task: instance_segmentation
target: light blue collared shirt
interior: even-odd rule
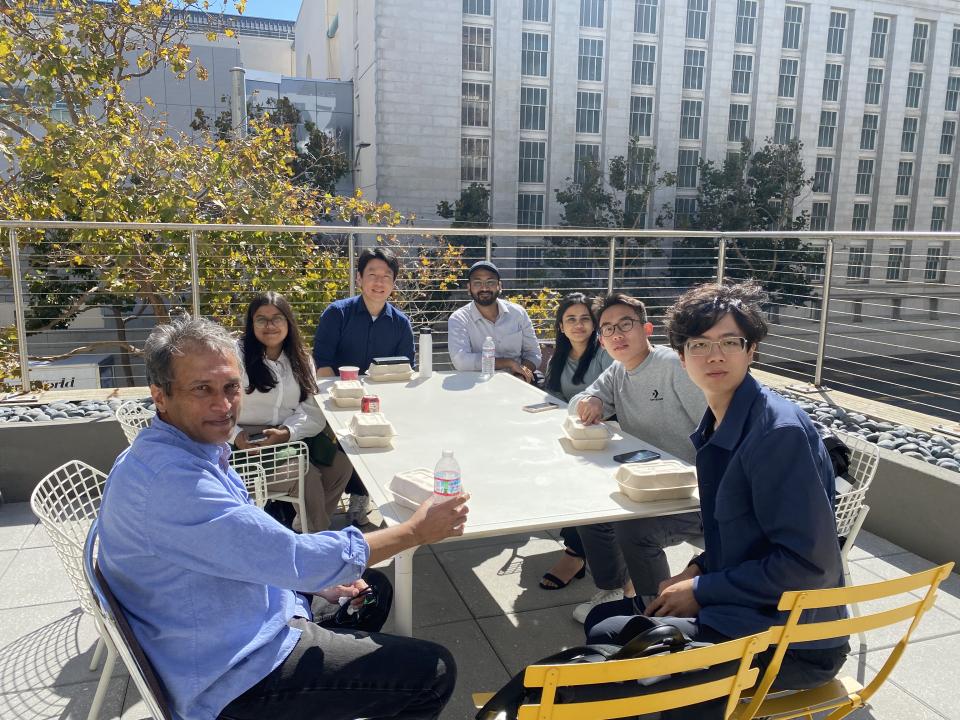
[[[214,720],[225,706],[265,677],[291,653],[301,633],[286,624],[294,616],[310,618],[310,609],[297,591],[314,591],[360,578],[370,550],[358,530],[296,535],[252,504],[241,480],[229,466],[229,446],[195,442],[175,427],[156,418],[118,458],[108,478],[99,515],[100,539],[99,564],[106,579],[125,611],[131,627],[163,683],[177,720]]]
[[[540,365],[542,356],[534,329],[525,308],[498,298],[497,303],[499,312],[496,322],[492,323],[482,316],[474,301],[452,313],[448,321],[448,348],[452,363],[458,371],[480,371],[482,346],[487,336],[493,338],[496,349],[495,354],[497,358],[507,358],[520,362],[529,361],[536,369]]]

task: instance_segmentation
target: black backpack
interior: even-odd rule
[[[835,478],[845,476],[849,468],[850,462],[850,449],[832,429],[817,421],[812,422],[819,435],[828,453],[832,464]]]

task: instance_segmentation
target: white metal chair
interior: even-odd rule
[[[303,441],[292,442],[234,451],[231,455],[231,465],[246,482],[252,472],[255,476],[257,471],[248,466],[259,466],[265,476],[266,500],[276,500],[295,504],[298,508],[302,533],[309,533],[304,490],[304,483],[309,461],[309,449]],[[293,482],[297,483],[298,491],[297,496],[289,494],[287,490]]]
[[[128,442],[128,444],[132,444],[136,436],[141,430],[149,425],[156,413],[146,408],[137,401],[127,401],[120,405],[116,410],[115,415]]]
[[[111,591],[95,562],[98,533],[97,520],[91,526],[82,552],[84,578],[87,587],[86,591],[91,598],[94,617],[101,632],[106,636],[127,669],[152,717],[156,720],[173,720],[162,684],[132,631],[121,606]]]
[[[72,460],[57,468],[44,477],[32,492],[30,500],[32,510],[44,526],[62,563],[79,600],[82,610],[93,616],[93,601],[83,574],[83,550],[88,531],[98,515],[106,474],[79,460]],[[95,670],[106,647],[107,655],[88,718],[94,720],[99,713],[113,669],[115,654],[102,632],[89,667],[91,671]]]
[[[257,507],[262,509],[265,505],[267,501],[267,496],[266,473],[263,467],[259,463],[251,462],[245,462],[235,467],[235,470],[244,482],[248,493],[254,498],[254,502]]]

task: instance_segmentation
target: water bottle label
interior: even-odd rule
[[[440,475],[435,475],[434,480],[434,488],[435,494],[445,496],[452,496],[459,495],[461,491],[461,479],[459,476],[449,477],[444,477]]]

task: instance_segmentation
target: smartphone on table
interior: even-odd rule
[[[522,409],[527,412],[532,413],[537,413],[557,408],[560,406],[556,403],[552,402],[543,402],[524,406]]]
[[[619,463],[634,463],[647,462],[659,459],[661,455],[654,451],[648,449],[644,449],[615,455],[613,459]]]

